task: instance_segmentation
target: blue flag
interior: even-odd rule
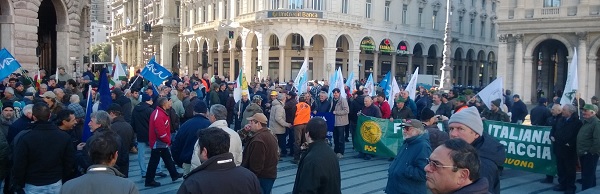
[[[4,48],[0,51],[0,61],[2,62],[0,65],[0,79],[3,79],[7,77],[12,73],[21,67],[20,63]]]
[[[141,75],[146,79],[151,82],[156,86],[160,86],[164,81],[167,78],[172,76],[171,72],[170,72],[162,66],[155,61],[155,57],[153,56],[148,62],[144,69],[141,71]]]
[[[99,110],[107,110],[112,102],[111,91],[110,92],[109,80],[107,76],[108,72],[106,68],[103,68],[99,76],[99,83],[98,94],[100,97],[100,103],[98,109]]]
[[[90,85],[89,87],[87,97],[86,116],[85,114],[84,124],[84,128],[82,132],[82,137],[81,141],[84,142],[86,142],[89,137],[91,137],[92,134],[90,128],[88,124],[90,122],[91,118],[91,114],[93,110],[92,108],[93,106],[92,93],[92,89]]]
[[[388,94],[389,87],[388,85],[390,84],[387,84],[392,82],[390,82],[390,78],[391,76],[389,70],[388,72],[379,84],[379,87],[381,87],[385,93],[386,97]]]

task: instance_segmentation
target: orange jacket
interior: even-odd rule
[[[294,120],[293,125],[295,126],[305,124],[310,120],[310,113],[311,109],[309,105],[307,103],[303,102],[298,102],[300,103],[296,104],[296,111]]]

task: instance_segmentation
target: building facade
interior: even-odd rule
[[[110,19],[111,13],[110,15],[111,9],[110,10],[111,1],[113,0],[91,0],[91,3],[90,8],[91,6],[90,18],[92,22],[96,22],[104,24],[110,24]]]
[[[214,73],[231,78],[236,76],[242,67],[247,77],[271,78],[282,82],[294,78],[305,60],[309,62],[309,79],[327,79],[337,68],[341,68],[344,76],[348,76],[349,72],[354,72],[355,78],[367,78],[371,72],[378,81],[390,70],[400,82],[407,82],[406,76],[419,67],[419,73],[441,75],[443,43],[446,15],[446,0],[241,0],[205,0],[201,1],[182,1],[180,47],[181,61],[178,70],[183,73],[195,71]],[[497,44],[495,21],[497,0],[454,0],[452,7],[452,36],[451,55],[453,67],[453,84],[458,85],[483,86],[495,79]]]
[[[577,65],[578,80],[579,84],[578,91],[583,99],[589,102],[591,97],[600,93],[598,62],[597,58],[600,53],[600,1],[588,0],[573,1],[555,0],[532,1],[526,0],[518,0],[516,1],[501,1],[498,13],[499,50],[498,57],[498,76],[506,77],[505,88],[510,89],[519,94],[526,103],[537,101],[543,92],[545,97],[551,98],[555,95],[559,95],[566,85],[568,65]],[[578,60],[575,64],[570,64],[576,53]]]
[[[95,45],[109,42],[108,36],[109,37],[110,28],[111,27],[106,24],[101,23],[92,21],[91,23],[90,42],[91,46]]]
[[[23,68],[36,73],[39,67],[48,70],[50,74],[54,74],[57,65],[63,67],[70,72],[83,69],[83,63],[82,59],[89,49],[89,32],[90,26],[89,15],[90,6],[88,1],[76,0],[0,0],[0,46],[7,49],[19,61]]]
[[[169,69],[178,64],[179,60],[179,14],[180,2],[176,0],[113,0],[111,3],[111,19],[112,23],[109,38],[112,44],[112,60],[117,53],[121,61],[127,63],[136,69],[143,68],[150,58],[154,55],[157,62]]]

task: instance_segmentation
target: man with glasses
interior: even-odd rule
[[[431,153],[431,147],[429,143],[429,136],[426,132],[423,123],[415,119],[410,119],[403,122],[403,128],[402,132],[404,141],[398,153],[388,170],[388,180],[385,192],[388,193],[404,193],[423,194],[427,193],[426,184],[426,178],[424,169],[427,164],[427,159]]]
[[[426,173],[426,184],[433,194],[448,193],[488,193],[488,180],[484,177],[480,177],[480,173],[479,168],[480,166],[478,153],[476,149],[462,139],[450,139],[443,144],[436,148],[430,156],[428,163],[424,169]]]
[[[500,169],[506,157],[504,146],[498,142],[495,138],[486,133],[483,132],[483,122],[476,107],[469,107],[467,108],[463,108],[452,116],[449,121],[449,134],[451,139],[459,138],[464,140],[473,146],[477,150],[481,162],[481,166],[479,176],[486,178],[489,182],[489,192],[496,194],[500,193],[500,178],[499,180]]]

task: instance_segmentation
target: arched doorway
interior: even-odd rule
[[[494,80],[496,79],[495,71],[496,72],[498,71],[497,66],[496,57],[494,52],[489,52],[487,59],[487,67],[484,69],[486,70],[484,76],[485,74],[485,83],[486,85],[490,83]],[[505,77],[504,79],[506,79]]]
[[[286,36],[286,45],[290,45],[291,53],[286,55],[284,61],[290,60],[289,64],[286,61],[285,66],[289,65],[290,69],[285,68],[284,73],[285,73],[284,80],[280,80],[280,82],[284,82],[290,79],[294,79],[298,73],[304,61],[304,56],[308,56],[308,51],[304,49],[305,45],[305,41],[303,36],[297,33]],[[308,58],[309,65],[309,69],[307,73],[310,80],[314,78],[312,73],[314,63]],[[283,68],[285,67],[280,67]]]
[[[187,74],[187,72],[181,72],[180,57],[179,53],[180,49],[180,43],[177,43],[176,45],[172,47],[171,51],[171,55],[172,73],[174,73],[176,72],[180,74],[185,73]]]
[[[0,0],[0,35],[0,48],[5,48],[11,52],[15,51],[14,50],[14,44],[13,40],[14,34],[14,20],[12,21],[8,18],[12,18],[13,12],[12,1],[6,0]]]
[[[283,71],[284,67],[282,65],[280,68],[280,60],[283,57],[280,51],[279,45],[279,37],[275,34],[270,34],[268,40],[269,49],[268,52],[269,52],[268,63],[269,69],[268,67],[267,77],[269,78],[276,83],[279,83],[280,79],[283,79],[279,77],[284,75]],[[262,51],[265,52],[267,51]]]
[[[411,74],[415,71],[418,66],[419,68],[419,72],[417,73],[421,74],[424,72],[426,72],[426,56],[424,56],[423,46],[421,43],[417,43],[413,49],[413,69],[409,71]]]
[[[333,64],[328,61],[326,61],[325,52],[324,48],[327,48],[327,42],[325,36],[318,34],[312,37],[309,42],[310,46],[310,50],[305,50],[305,52],[310,52],[307,54],[305,53],[305,58],[312,62],[312,68],[313,66],[312,74],[312,78],[320,78],[331,81],[330,79],[331,75],[333,75],[337,68],[336,64]],[[295,76],[291,77],[295,79]]]
[[[36,51],[37,55],[39,59],[39,68],[44,69],[49,73],[47,74],[50,75],[54,74],[56,69],[57,59],[57,17],[55,6],[51,0],[43,0],[39,6],[38,17],[39,22],[38,31],[38,47]]]
[[[391,71],[392,69],[393,55],[395,55],[395,47],[390,39],[385,38],[380,42],[379,47],[380,56],[379,57],[379,61],[378,65],[380,66],[380,75],[384,75]]]
[[[530,80],[537,90],[531,91],[536,101],[543,93],[545,97],[552,97],[556,95],[561,96],[565,86],[568,70],[568,64],[569,62],[567,58],[568,52],[567,47],[560,41],[553,39],[549,39],[540,43],[534,50],[532,58],[533,63],[532,67],[534,72],[533,79]],[[529,79],[523,78],[525,81]],[[528,74],[523,76],[529,76]]]
[[[453,65],[454,77],[453,84],[456,85],[464,85],[464,83],[463,79],[465,74],[464,73],[464,68],[463,52],[462,48],[457,48],[455,52],[454,53],[454,61]]]
[[[438,75],[438,70],[440,69],[436,66],[438,66],[437,55],[437,46],[435,45],[431,45],[428,50],[427,61],[425,74],[430,75]]]
[[[483,81],[486,75],[485,74],[484,69],[487,68],[486,55],[484,51],[482,50],[480,50],[478,54],[477,61],[474,68],[476,70],[475,75],[475,80],[476,80],[474,84],[477,86],[482,86],[484,83],[484,81]]]
[[[466,69],[466,77],[465,75],[466,80],[465,84],[468,86],[473,86],[475,83],[476,78],[474,76],[474,71],[475,73],[474,66],[476,65],[475,62],[475,54],[473,49],[469,49],[467,52],[466,61],[467,62]]]
[[[342,74],[343,74],[345,78],[347,78],[350,72],[346,71],[351,67],[348,66],[350,62],[348,61],[349,59],[349,54],[350,44],[347,35],[341,35],[336,41],[336,68],[338,67],[342,67]]]
[[[374,59],[375,43],[372,37],[367,36],[362,39],[360,45],[360,62],[359,66],[361,66],[361,71],[364,73],[359,77],[364,78],[365,82],[374,70]],[[377,79],[376,75],[372,75],[375,81]]]

